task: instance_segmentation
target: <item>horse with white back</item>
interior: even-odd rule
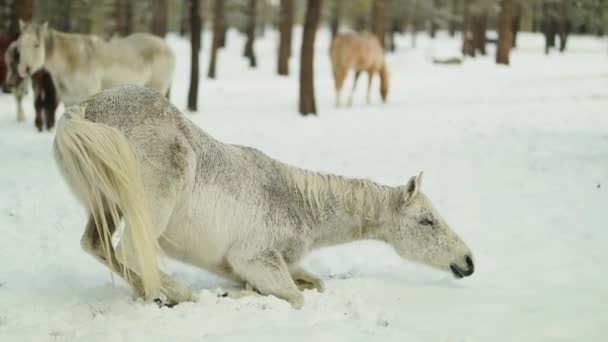
[[[131,84],[149,87],[168,97],[175,67],[175,56],[168,44],[161,38],[145,33],[137,33],[124,37],[116,37],[106,40],[94,35],[64,33],[48,28],[46,23],[40,25],[19,21],[21,33],[17,41],[20,54],[18,72],[23,77],[29,76],[41,68],[46,69],[51,75],[57,89],[58,95],[66,106],[73,105],[102,90],[121,85]]]
[[[284,164],[251,147],[223,143],[213,138],[192,122],[159,93],[138,86],[122,86],[100,92],[80,104],[69,107],[59,121],[54,146],[56,160],[70,188],[88,211],[89,218],[81,242],[83,249],[124,278],[139,296],[167,305],[196,300],[192,289],[159,270],[157,257],[164,255],[201,268],[251,287],[261,294],[278,296],[299,309],[303,304],[302,289],[324,290],[323,280],[304,269],[297,264],[310,250],[365,239],[384,241],[404,259],[422,263],[461,278],[474,273],[472,252],[434,208],[421,189],[422,174],[413,177],[403,186],[392,187],[365,180],[320,173]],[[112,245],[112,235],[123,219],[126,227],[115,249]]]

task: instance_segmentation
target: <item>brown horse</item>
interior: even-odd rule
[[[368,80],[367,103],[371,103],[371,82],[374,74],[378,73],[381,81],[380,92],[383,102],[386,102],[389,85],[389,77],[383,49],[378,39],[375,35],[368,33],[356,34],[358,33],[343,33],[336,36],[332,44],[330,52],[336,91],[336,106],[340,106],[340,96],[344,81],[351,69],[355,69],[355,75],[353,87],[349,100],[349,105],[352,105],[353,96],[360,73],[365,70],[368,74]]]
[[[34,104],[36,113],[35,124],[39,131],[42,131],[45,124],[48,131],[55,125],[55,112],[59,103],[56,91],[50,74],[42,68],[31,76],[34,93]],[[24,121],[24,115],[21,103],[23,98],[27,92],[29,85],[28,79],[20,76],[17,69],[20,59],[20,54],[15,41],[6,48],[6,53],[2,54],[4,61],[3,65],[5,74],[4,83],[2,87],[3,92],[8,93],[13,93],[16,99],[18,111],[17,118],[18,121]]]

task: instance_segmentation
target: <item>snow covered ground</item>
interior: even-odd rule
[[[520,46],[512,55],[512,67],[495,66],[492,56],[467,61],[461,66],[436,66],[429,62],[431,56],[457,55],[460,41],[442,37],[432,42],[421,35],[415,50],[409,48],[409,37],[400,37],[398,52],[388,57],[393,76],[389,104],[382,105],[374,82],[374,104],[365,106],[365,77],[360,84],[353,108],[336,109],[328,55],[328,34],[323,30],[317,40],[316,65],[316,91],[320,117],[301,118],[297,113],[298,50],[295,45],[290,78],[275,77],[276,34],[269,32],[256,46],[260,68],[252,71],[241,56],[242,38],[231,32],[226,50],[221,51],[216,82],[202,77],[199,113],[189,116],[209,133],[224,141],[252,145],[288,163],[321,171],[368,178],[392,185],[404,184],[409,177],[424,169],[423,190],[474,252],[478,271],[470,278],[458,282],[452,276],[401,260],[387,246],[369,241],[314,252],[303,263],[326,281],[326,293],[305,292],[305,307],[298,311],[275,297],[217,298],[218,289],[235,285],[202,271],[167,261],[163,268],[200,291],[200,301],[165,309],[134,299],[129,289],[118,278],[114,286],[107,270],[80,250],[79,243],[86,217],[60,178],[51,156],[52,133],[39,134],[33,129],[31,97],[27,101],[28,124],[16,124],[12,97],[0,95],[0,341],[493,341],[605,341],[608,337],[608,190],[608,63],[605,39],[572,37],[567,54],[544,56],[541,36],[521,35]],[[189,42],[176,37],[169,38],[180,59],[171,100],[184,109],[189,76]],[[205,36],[202,64],[207,71],[209,37]]]

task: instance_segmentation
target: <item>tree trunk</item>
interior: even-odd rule
[[[219,48],[221,44],[222,36],[225,35],[224,30],[224,17],[224,0],[214,0],[214,10],[213,33],[213,40],[211,48],[211,52],[210,61],[208,72],[208,77],[215,80],[216,74],[216,67],[217,53]]]
[[[249,20],[247,28],[247,38],[244,49],[243,55],[249,59],[250,67],[257,67],[257,62],[254,49],[255,34],[256,28],[257,0],[249,0]]]
[[[133,31],[133,15],[132,0],[116,0],[115,3],[116,27],[116,32],[121,35],[124,36],[131,34]]]
[[[474,41],[472,17],[470,13],[470,0],[464,0],[463,15],[463,43],[462,52],[464,56],[475,57],[475,46]]]
[[[280,6],[280,40],[279,45],[278,68],[278,75],[289,75],[289,59],[291,55],[291,46],[293,22],[294,8],[293,0],[281,0]]]
[[[513,18],[512,14],[513,6],[512,0],[501,0],[501,10],[500,14],[498,38],[496,60],[497,64],[502,64],[509,65],[509,59],[510,51],[512,43],[512,22]]]
[[[9,33],[15,36],[19,34],[19,20],[32,21],[33,11],[33,0],[14,0],[13,5],[11,21],[9,29]]]
[[[343,1],[339,0],[334,0],[334,3],[332,11],[330,24],[331,34],[331,44],[339,31],[340,23],[341,18],[342,14]]]
[[[227,32],[228,28],[225,22],[225,18],[222,19],[223,25],[221,32],[219,44],[219,48],[224,48],[226,47],[227,37]]]
[[[167,0],[152,0],[152,14],[151,33],[160,37],[165,37],[168,29],[168,5]]]
[[[385,32],[384,24],[385,0],[373,0],[372,6],[371,23],[371,32],[375,34],[379,40],[382,47],[384,47],[384,36],[385,38],[384,30]]]
[[[308,0],[304,26],[301,50],[300,83],[300,91],[299,112],[303,115],[313,114],[317,115],[314,91],[314,46],[316,33],[320,18],[321,10],[321,0]]]
[[[562,52],[566,51],[567,41],[570,31],[570,22],[568,17],[567,4],[566,0],[562,0],[560,4],[559,3],[560,8],[559,10],[560,14],[559,23],[559,30],[560,46],[559,51]]]
[[[180,29],[179,33],[182,37],[186,35],[186,33],[191,32],[191,22],[192,20],[190,16],[191,10],[190,0],[185,0],[183,5],[182,6],[182,10],[180,22]],[[203,22],[201,19],[201,27],[202,29]]]
[[[437,19],[437,15],[436,15],[439,9],[440,5],[438,0],[434,0],[433,3],[433,13],[431,13],[430,23],[429,32],[430,38],[433,39],[436,37],[436,33],[439,28],[438,26]]]
[[[487,13],[482,13],[477,15],[472,16],[473,34],[473,41],[474,49],[483,55],[486,55],[486,33],[487,27],[488,17]]]
[[[450,13],[451,17],[450,17],[448,30],[449,34],[450,37],[454,37],[456,33],[457,22],[456,20],[458,5],[458,0],[451,0],[451,9]]]
[[[190,17],[191,21],[190,25],[191,29],[191,62],[190,85],[188,95],[188,101],[187,108],[191,111],[197,111],[198,88],[199,80],[199,58],[201,46],[201,33],[202,29],[201,8],[201,0],[190,0]]]
[[[512,48],[515,48],[517,45],[517,35],[521,28],[522,9],[522,5],[520,1],[518,0],[514,0],[513,7],[513,13],[511,29],[512,35]]]

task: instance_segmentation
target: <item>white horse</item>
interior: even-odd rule
[[[25,115],[22,102],[23,98],[27,94],[30,82],[29,81],[30,77],[22,77],[18,74],[17,69],[20,57],[19,51],[17,47],[17,41],[11,43],[5,52],[4,60],[5,60],[7,72],[3,87],[3,92],[13,94],[17,105],[17,121],[22,123],[25,119]]]
[[[18,41],[21,58],[18,70],[22,78],[43,67],[49,71],[56,86],[59,96],[66,106],[78,103],[101,90],[120,85],[131,84],[145,86],[155,90],[168,97],[175,66],[175,56],[164,40],[149,34],[138,33],[122,38],[116,38],[105,40],[93,35],[70,34],[48,29],[46,23],[39,25],[20,21],[21,34]]]
[[[143,87],[123,86],[100,92],[78,105],[69,107],[59,121],[54,146],[56,160],[69,186],[89,211],[89,219],[81,241],[83,249],[125,278],[139,295],[172,304],[194,299],[192,290],[158,270],[157,256],[161,253],[253,287],[261,294],[274,295],[290,302],[295,309],[303,305],[302,288],[325,289],[322,280],[298,266],[298,261],[311,250],[361,239],[375,239],[389,243],[403,259],[420,262],[450,273],[459,278],[471,275],[474,271],[473,257],[469,249],[441,217],[421,190],[421,175],[411,178],[405,186],[391,187],[364,180],[317,173],[284,164],[251,147],[226,144],[214,139],[189,120],[161,95]],[[124,232],[115,250],[110,246],[111,236],[122,218],[126,221]]]

